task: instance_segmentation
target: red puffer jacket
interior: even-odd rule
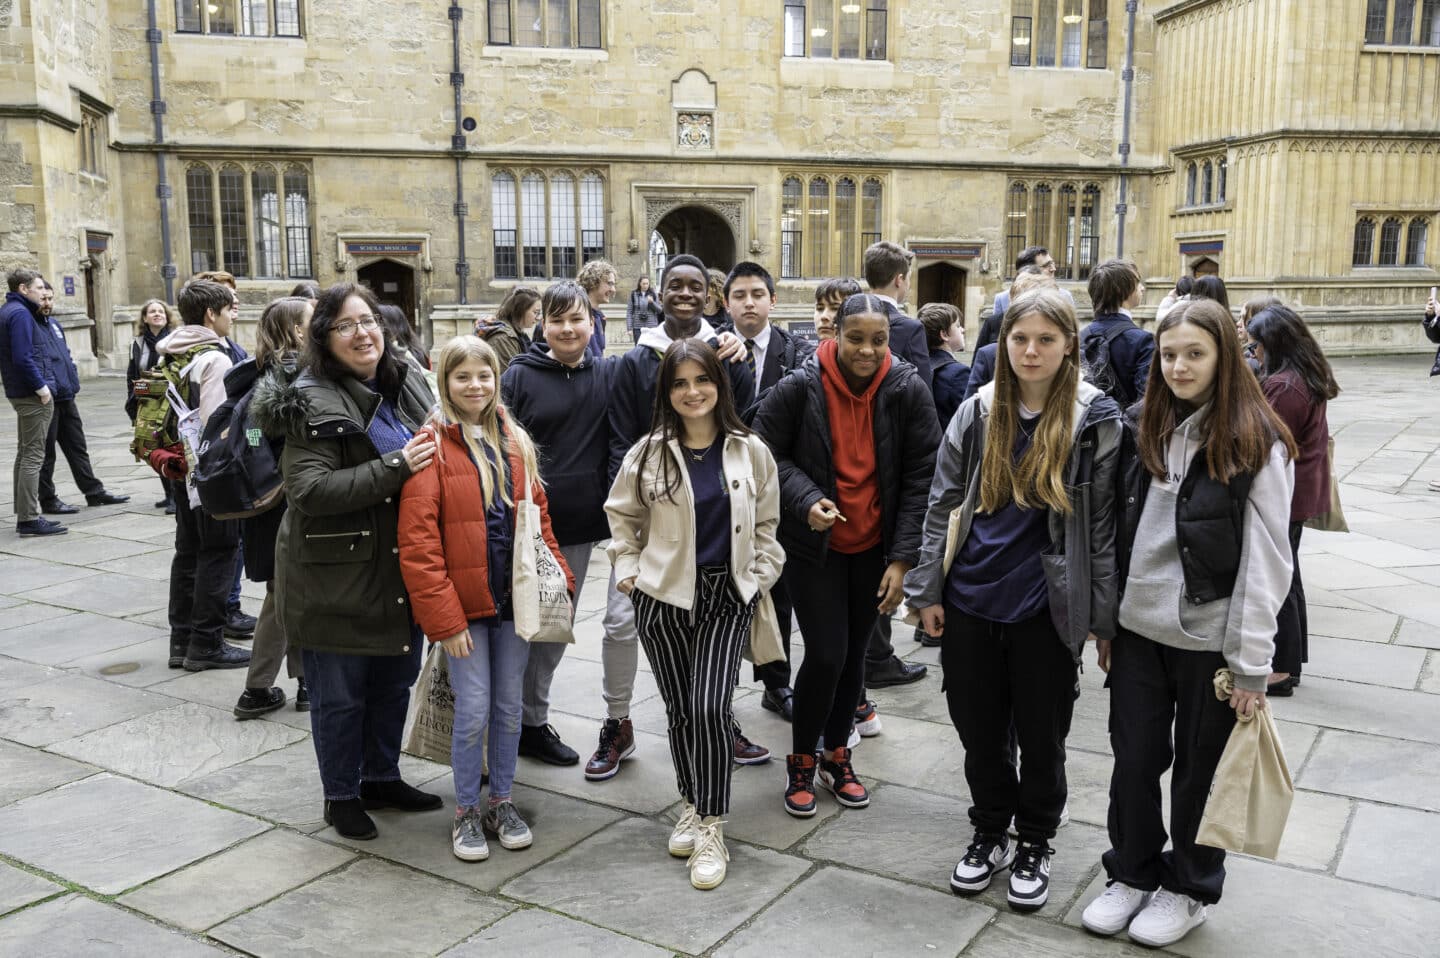
[[[478,469],[461,434],[459,425],[453,424],[440,431],[440,444],[431,466],[410,477],[403,487],[400,504],[398,537],[401,569],[416,621],[433,643],[465,631],[470,621],[496,615],[496,605],[489,586],[486,522]],[[531,483],[531,496],[539,508],[543,537],[566,572],[570,592],[574,592],[574,579],[553,536],[546,495],[538,480]],[[508,460],[515,490],[523,489],[526,478],[521,458],[512,453]],[[517,540],[515,549],[531,547]]]

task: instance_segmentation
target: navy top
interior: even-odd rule
[[[485,444],[486,462],[477,466],[489,470],[495,486],[494,500],[485,512],[488,580],[499,618],[503,621],[513,620],[512,581],[514,510],[505,500],[499,485],[494,451]],[[513,475],[507,470],[504,481],[504,492],[513,498]]]
[[[1048,601],[1046,578],[1040,554],[1049,546],[1048,509],[1044,507],[1021,509],[1012,500],[992,514],[977,511],[974,515],[968,536],[957,554],[948,577],[945,594],[946,602],[964,613],[996,623],[1016,623],[1032,617],[1046,609]],[[1018,462],[1028,447],[1038,422],[1038,416],[1027,419],[1022,415],[1017,432],[1012,461]]]
[[[381,457],[389,453],[402,449],[411,438],[412,434],[400,419],[393,402],[388,397],[383,397],[366,429],[367,434]],[[376,387],[375,380],[366,381],[366,386],[373,391]]]
[[[703,453],[681,445],[689,474],[695,502],[696,563],[700,566],[727,564],[730,556],[730,505],[723,478],[723,445],[725,437],[722,432]],[[696,455],[703,457],[697,462]]]

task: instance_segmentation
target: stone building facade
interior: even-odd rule
[[[425,333],[441,340],[516,284],[572,275],[582,260],[602,255],[617,264],[623,293],[666,252],[693,251],[717,267],[755,258],[779,277],[784,314],[805,317],[817,278],[858,273],[860,250],[875,238],[894,239],[917,253],[911,303],[954,301],[972,325],[1012,271],[1013,254],[1031,242],[1049,246],[1080,303],[1089,266],[1120,251],[1140,264],[1154,303],[1179,274],[1218,270],[1238,299],[1269,291],[1301,304],[1331,348],[1397,348],[1417,343],[1416,305],[1437,280],[1440,255],[1430,235],[1440,214],[1440,0],[1192,0],[1128,5],[1120,0],[735,0],[721,6],[686,0],[0,0],[0,267],[34,263],[53,277],[77,353],[121,363],[140,301],[172,294],[193,270],[222,267],[238,274],[245,319],[301,279],[362,281],[409,310]]]

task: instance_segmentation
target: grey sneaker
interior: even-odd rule
[[[486,810],[483,819],[483,827],[488,831],[496,834],[503,848],[510,850],[522,849],[531,845],[533,838],[530,830],[511,801],[504,801],[497,805]]]
[[[455,856],[463,861],[474,862],[486,860],[489,856],[488,844],[482,827],[481,814],[478,808],[464,809],[455,819],[452,829],[452,850]]]

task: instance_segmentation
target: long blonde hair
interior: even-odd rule
[[[1019,508],[1046,507],[1067,515],[1072,510],[1065,484],[1065,472],[1073,442],[1074,408],[1079,385],[1078,327],[1072,303],[1055,287],[1041,287],[1025,293],[1012,302],[1006,312],[999,332],[994,394],[980,473],[980,511],[993,514],[1012,500]],[[1040,315],[1062,332],[1071,347],[1056,375],[1039,418],[1033,439],[1018,463],[1012,461],[1019,421],[1020,387],[1008,357],[1007,340],[1016,322],[1032,314]]]
[[[475,335],[460,335],[449,341],[441,350],[436,365],[441,420],[437,424],[459,423],[461,436],[476,461],[480,477],[483,502],[488,509],[495,501],[497,493],[509,505],[514,505],[514,500],[508,492],[504,481],[510,450],[517,453],[523,465],[526,479],[531,485],[541,482],[535,444],[523,426],[506,411],[500,398],[501,363],[493,348]],[[449,376],[457,367],[470,360],[478,360],[493,371],[496,390],[480,414],[479,438],[460,415],[450,396]],[[492,451],[501,482],[497,488],[495,475],[485,467],[487,448]]]

